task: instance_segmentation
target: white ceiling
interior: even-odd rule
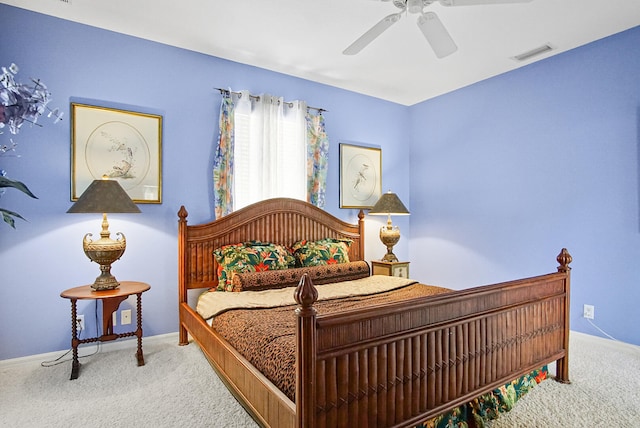
[[[411,105],[633,27],[640,25],[640,0],[534,0],[530,3],[443,7],[437,2],[429,6],[440,18],[458,46],[458,52],[438,60],[416,25],[416,15],[405,16],[356,56],[345,56],[341,52],[356,39],[384,17],[399,10],[389,1],[363,0],[39,0],[0,0],[3,3],[77,22],[195,51],[330,85],[406,105]],[[538,47],[549,42],[556,50],[523,62],[514,61],[513,56]]]

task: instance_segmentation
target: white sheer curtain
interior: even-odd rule
[[[307,200],[307,171],[306,122],[305,115],[307,107],[305,102],[301,101],[286,102],[282,99],[266,94],[253,98],[246,90],[237,95],[234,118],[235,124],[234,159],[234,211],[260,200],[276,197],[286,197]]]

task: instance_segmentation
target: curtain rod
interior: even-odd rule
[[[233,94],[238,95],[242,95],[240,92],[232,91],[226,89],[220,88],[214,88],[222,93]],[[307,109],[312,109],[317,111],[320,113],[325,112],[329,111],[328,110],[321,108],[309,106],[307,106]],[[260,96],[250,94],[250,98],[255,100],[258,101],[260,100]],[[291,102],[284,101],[284,103],[291,107],[293,106],[293,103]]]

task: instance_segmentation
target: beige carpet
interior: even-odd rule
[[[567,385],[561,384],[550,379],[543,382],[532,390],[519,401],[512,411],[501,416],[491,424],[491,428],[546,428],[550,427],[601,428],[631,428],[640,427],[640,347],[572,332],[570,339],[569,376],[572,384]]]
[[[162,339],[142,341],[146,366],[137,367],[134,348],[100,353],[82,360],[79,379],[69,381],[71,362],[51,367],[41,367],[38,361],[5,367],[0,366],[0,426],[16,428],[31,427],[91,428],[98,427],[257,427],[255,423],[222,384],[197,346],[193,344],[183,347],[177,346],[178,336],[171,335]],[[87,350],[96,349],[91,345]]]
[[[137,368],[133,348],[102,352],[83,360],[78,380],[69,381],[70,362],[46,368],[40,366],[40,361],[29,358],[24,363],[0,362],[0,425],[10,427],[179,427],[256,427],[255,423],[235,400],[216,376],[197,346],[177,347],[177,336],[171,335],[161,338],[151,338],[144,343],[146,365]],[[544,381],[518,402],[513,410],[492,423],[492,428],[535,427],[640,427],[640,348],[580,334],[571,334],[570,385],[563,385],[551,380]]]

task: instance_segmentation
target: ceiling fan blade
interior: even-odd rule
[[[380,35],[401,18],[401,12],[389,15],[384,18],[367,31],[343,51],[343,55],[354,55],[358,53]]]
[[[498,4],[521,3],[531,2],[533,0],[438,0],[444,6],[462,6],[475,5]]]
[[[436,14],[432,12],[427,12],[422,14],[418,17],[417,24],[438,58],[443,58],[455,52],[458,48],[454,41]]]

